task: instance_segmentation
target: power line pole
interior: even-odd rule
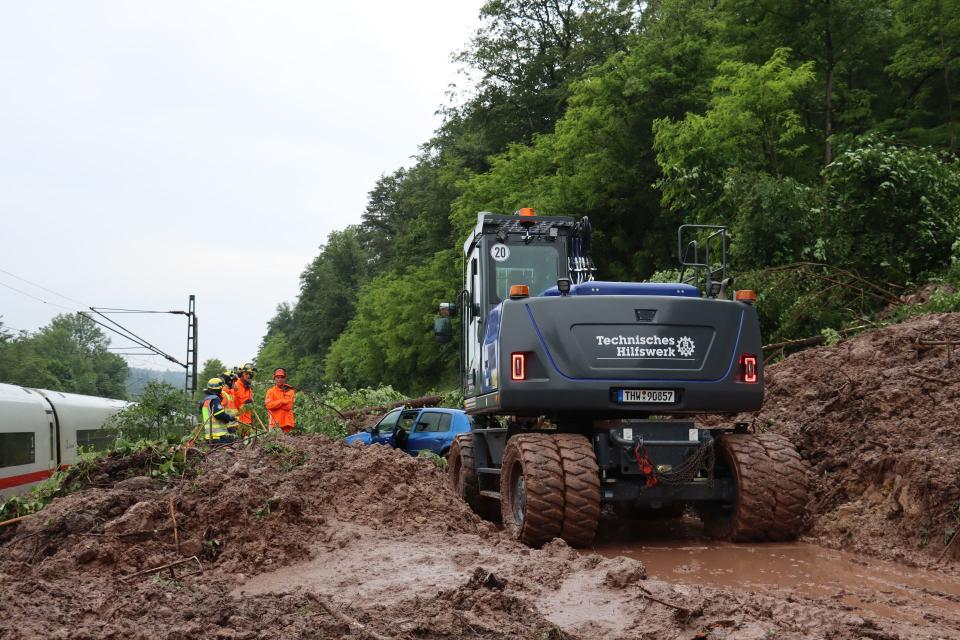
[[[175,310],[168,311],[97,307],[89,307],[90,311],[110,323],[106,324],[96,319],[89,313],[77,311],[77,313],[87,318],[98,325],[134,343],[139,348],[145,349],[152,354],[161,356],[185,369],[185,391],[192,394],[197,390],[197,334],[198,322],[195,305],[195,295],[190,294],[187,311]],[[147,341],[107,316],[106,313],[113,314],[162,314],[183,315],[187,317],[187,357],[185,363],[162,351]]]
[[[191,294],[189,297],[187,316],[187,347],[185,387],[186,392],[192,395],[195,393],[197,386],[197,339],[198,321],[195,308],[195,295]]]

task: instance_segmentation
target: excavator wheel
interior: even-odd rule
[[[717,440],[718,474],[730,473],[736,484],[736,499],[729,503],[707,503],[699,506],[698,511],[708,534],[715,538],[746,542],[774,540],[778,541],[795,539],[802,531],[806,518],[809,489],[809,472],[793,445],[784,437],[774,434],[724,434]]]
[[[571,546],[586,546],[592,543],[596,533],[600,512],[600,487],[599,472],[595,451],[589,439],[583,435],[571,434],[556,434],[554,437],[561,460],[564,484],[564,502],[563,523],[560,535]]]
[[[801,458],[795,447],[783,436],[767,433],[756,436],[778,471],[770,479],[776,499],[774,510],[774,526],[769,529],[767,534],[770,540],[778,541],[795,539],[807,524],[811,474],[808,466]]]
[[[553,436],[539,433],[517,435],[509,439],[504,450],[500,481],[501,509],[504,528],[512,537],[529,546],[538,547],[561,534],[564,518],[564,478],[561,456]]]
[[[448,472],[451,484],[455,493],[467,503],[475,513],[488,520],[499,522],[500,518],[499,504],[480,495],[472,434],[458,434],[452,444],[448,453]]]

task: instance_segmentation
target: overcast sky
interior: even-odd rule
[[[368,193],[380,176],[407,164],[441,121],[434,115],[451,83],[463,83],[449,54],[463,47],[477,26],[481,0],[369,0],[365,2],[75,2],[0,2],[0,315],[6,327],[35,331],[57,314],[88,305],[145,309],[185,309],[191,292],[197,295],[200,361],[217,356],[230,366],[252,360],[277,303],[296,299],[299,275],[331,231],[359,221]],[[185,322],[179,316],[115,316],[121,322],[182,361],[185,356]],[[169,367],[161,358],[129,357],[131,366]],[[48,301],[43,303],[8,287]],[[116,348],[129,343],[115,337]]]

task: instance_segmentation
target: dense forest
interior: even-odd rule
[[[297,303],[280,306],[269,324],[257,359],[262,370],[285,365],[293,382],[313,389],[334,382],[350,387],[389,384],[409,393],[456,384],[457,345],[436,345],[430,326],[438,301],[453,299],[461,286],[461,243],[482,209],[506,214],[528,205],[547,215],[589,215],[595,229],[594,256],[602,280],[669,278],[675,265],[675,229],[683,221],[729,225],[732,263],[739,286],[756,289],[767,342],[843,330],[890,311],[904,294],[928,282],[956,282],[960,277],[960,166],[957,162],[957,72],[960,67],[960,0],[564,0],[490,0],[482,8],[476,33],[456,56],[471,89],[452,93],[437,132],[422,145],[414,163],[383,176],[372,188],[361,223],[332,233],[303,273]],[[958,308],[950,286],[934,300],[943,309]]]

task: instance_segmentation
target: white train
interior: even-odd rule
[[[110,447],[113,438],[103,430],[105,422],[114,414],[128,405],[125,401],[38,389],[0,383],[0,498],[22,492],[52,475],[55,470],[68,466],[77,460],[78,445],[86,449]]]

